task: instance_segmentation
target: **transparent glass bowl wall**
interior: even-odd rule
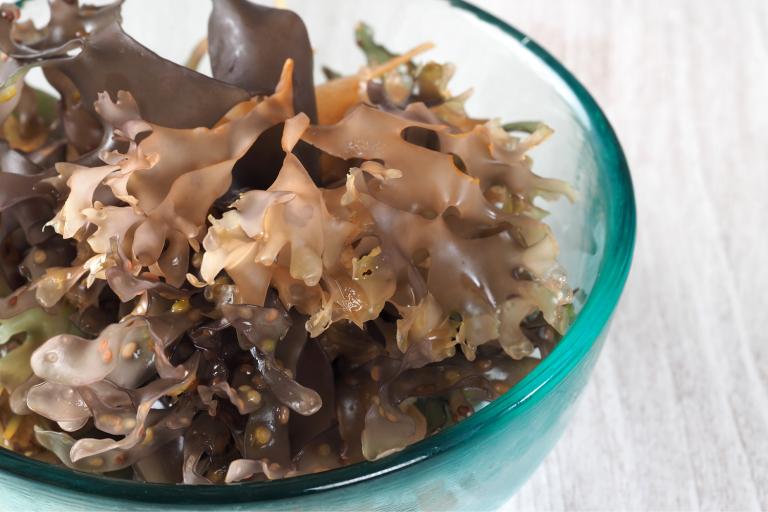
[[[634,239],[635,215],[631,181],[621,149],[610,126],[590,95],[559,63],[521,33],[465,2],[438,0],[390,0],[383,2],[347,0],[286,0],[287,5],[305,18],[316,51],[315,64],[353,73],[364,61],[354,45],[353,28],[360,19],[374,26],[379,40],[401,52],[429,39],[438,47],[423,58],[456,63],[458,71],[451,88],[455,92],[475,88],[467,109],[475,116],[517,120],[542,120],[555,129],[555,136],[533,152],[536,173],[568,180],[580,190],[580,200],[573,205],[563,201],[544,205],[561,246],[561,260],[573,284],[587,296],[576,322],[555,352],[517,387],[464,422],[386,459],[320,474],[273,482],[221,487],[156,486],[79,474],[0,451],[0,504],[21,507],[151,508],[154,502],[188,506],[206,504],[207,510],[309,508],[341,510],[440,509],[491,509],[503,503],[525,481],[558,439],[599,353],[609,321],[629,270]],[[182,63],[195,43],[204,36],[210,4],[207,0],[164,0],[160,2],[129,0],[124,9],[125,27],[130,34],[165,57]],[[32,0],[25,9],[37,20],[44,19],[45,2]]]

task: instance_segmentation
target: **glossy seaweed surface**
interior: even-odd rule
[[[519,31],[466,2],[434,0],[403,0],[363,6],[349,0],[319,3],[308,0],[291,2],[291,6],[306,20],[320,62],[343,66],[348,28],[361,19],[373,22],[380,34],[392,33],[409,43],[432,39],[445,59],[455,63],[476,92],[471,109],[485,115],[513,119],[528,118],[543,119],[557,131],[551,143],[536,156],[538,173],[571,181],[582,194],[577,205],[552,206],[550,220],[561,243],[563,261],[571,282],[582,290],[584,299],[574,324],[553,353],[517,386],[467,420],[384,459],[323,473],[272,482],[225,486],[159,486],[95,477],[32,461],[6,451],[0,453],[0,503],[9,507],[120,509],[140,509],[162,503],[182,508],[205,503],[208,510],[255,510],[289,509],[380,510],[491,509],[505,501],[529,476],[558,439],[599,354],[609,322],[629,270],[635,234],[635,214],[631,178],[620,146],[605,116],[583,86],[550,55]],[[420,19],[438,20],[426,30]],[[125,14],[130,32],[131,12]],[[208,11],[204,1],[198,8]]]

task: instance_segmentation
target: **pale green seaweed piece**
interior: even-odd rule
[[[55,313],[50,314],[40,308],[28,310],[12,318],[0,321],[0,355],[4,352],[1,348],[12,340],[20,341],[21,345],[0,356],[0,389],[5,389],[11,392],[29,378],[32,374],[30,359],[34,351],[50,338],[60,334],[81,334],[79,330],[72,324],[69,318],[72,312],[70,308],[62,307]]]

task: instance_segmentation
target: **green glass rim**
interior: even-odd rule
[[[592,135],[590,139],[602,178],[607,180],[607,189],[612,193],[607,197],[606,238],[604,253],[593,289],[571,327],[553,352],[525,378],[504,395],[461,422],[408,447],[402,451],[377,461],[360,463],[326,472],[266,482],[205,486],[151,484],[87,474],[33,460],[0,447],[0,470],[41,483],[83,493],[125,500],[182,505],[218,504],[264,501],[319,493],[373,479],[398,471],[427,459],[444,455],[498,418],[524,406],[532,405],[549,390],[557,386],[589,351],[600,333],[606,326],[618,302],[629,272],[635,243],[636,211],[632,182],[627,161],[613,128],[596,102],[583,85],[556,59],[527,35],[488,12],[464,0],[438,0],[459,9],[500,30],[523,45],[529,52],[549,69],[573,97],[572,107],[579,107],[582,122]]]

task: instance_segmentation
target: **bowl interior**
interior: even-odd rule
[[[56,467],[50,467],[0,451],[0,467],[58,485],[131,498],[140,486],[144,497],[192,503],[199,499],[229,500],[245,486],[251,499],[295,495],[332,488],[391,471],[449,449],[501,414],[515,414],[515,407],[545,391],[543,384],[555,382],[586,352],[607,321],[617,301],[628,270],[634,238],[634,203],[626,162],[611,127],[588,93],[561,65],[523,34],[464,2],[441,0],[390,0],[384,2],[285,0],[283,4],[299,13],[306,22],[315,48],[315,68],[325,65],[347,74],[356,71],[364,61],[354,44],[353,29],[358,20],[372,24],[379,40],[394,51],[403,52],[425,41],[433,41],[437,47],[422,58],[457,64],[457,73],[450,87],[456,94],[472,87],[474,94],[466,106],[472,115],[509,121],[528,120],[543,121],[554,129],[554,136],[532,152],[537,174],[567,180],[577,188],[581,198],[573,205],[564,200],[539,205],[552,212],[548,219],[560,243],[561,260],[572,286],[583,292],[576,308],[581,311],[576,322],[555,352],[518,386],[473,417],[395,455],[373,463],[361,464],[326,473],[281,481],[224,488],[196,488],[148,485],[78,474]],[[123,9],[126,31],[166,58],[183,63],[194,45],[205,35],[210,4],[209,0],[166,0],[159,2],[127,2]],[[45,1],[28,1],[24,12],[38,23],[48,17]],[[41,87],[40,74],[31,78]]]

